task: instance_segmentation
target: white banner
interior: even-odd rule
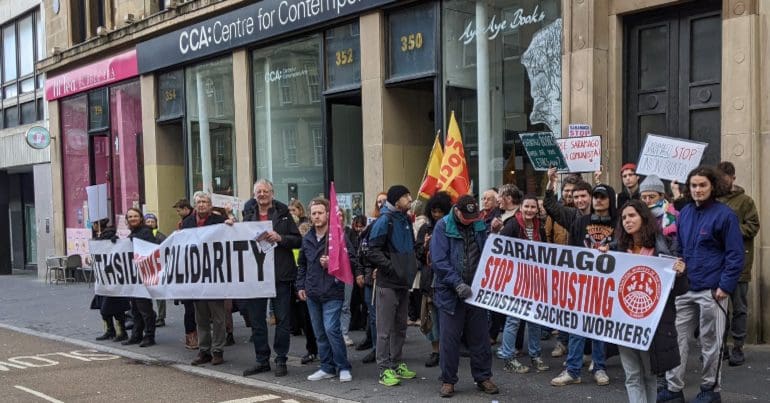
[[[256,239],[257,235],[273,229],[271,221],[237,223],[231,226],[222,224],[182,230],[174,232],[160,245],[138,240],[121,239],[114,244],[110,241],[90,241],[90,247],[96,281],[95,291],[98,295],[139,297],[158,299],[243,299],[275,296],[274,252],[272,248],[263,251]]]
[[[487,241],[472,286],[474,294],[467,302],[471,304],[555,329],[636,349],[648,350],[675,278],[672,259],[613,252],[601,253],[596,250],[535,242],[495,235],[491,235]]]
[[[684,184],[690,171],[699,166],[704,154],[707,143],[691,141],[651,134],[648,134],[638,161],[636,173],[640,175],[647,175],[656,174],[660,179],[676,180]]]
[[[594,172],[601,169],[601,136],[589,136],[587,137],[575,137],[556,140],[566,160],[570,173]]]

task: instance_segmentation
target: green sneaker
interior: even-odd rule
[[[395,371],[397,377],[403,379],[412,379],[416,377],[416,372],[409,370],[405,363],[400,363],[397,367]]]
[[[396,374],[396,372],[391,369],[385,369],[380,375],[379,379],[379,383],[386,386],[397,386],[400,382]]]

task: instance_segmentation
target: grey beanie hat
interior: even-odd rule
[[[665,194],[665,188],[663,183],[660,178],[656,175],[648,175],[642,182],[639,189],[640,193],[649,191],[653,191],[661,194]]]

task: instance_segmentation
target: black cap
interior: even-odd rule
[[[460,212],[464,219],[469,220],[474,220],[480,217],[480,208],[477,200],[471,195],[465,195],[460,197],[456,203],[456,209]]]
[[[610,192],[612,191],[605,185],[598,185],[594,187],[592,191],[592,195],[597,194],[601,194],[607,197],[609,197],[614,196],[614,192]]]
[[[387,200],[391,205],[395,205],[398,200],[405,195],[411,192],[405,186],[401,185],[394,185],[389,188],[387,195]]]

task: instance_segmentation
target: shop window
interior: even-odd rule
[[[233,195],[235,191],[235,169],[233,132],[234,122],[234,89],[231,57],[226,57],[187,68],[185,72],[185,89],[187,108],[188,146],[188,178],[190,191],[206,190],[218,194]]]
[[[327,30],[325,34],[326,78],[326,90],[343,90],[358,87],[361,81],[360,72],[360,40],[358,20],[350,24]]]
[[[2,32],[3,36],[3,78],[4,82],[8,82],[17,78],[17,61],[16,28],[16,24],[12,24],[4,27]]]
[[[534,171],[520,142],[518,133],[536,131],[549,131],[561,136],[561,77],[562,31],[561,0],[494,0],[484,3],[467,0],[448,0],[442,3],[442,54],[446,117],[453,110],[460,124],[475,192],[483,191],[479,186],[496,186],[502,183],[514,183],[526,192],[541,193],[542,173]],[[478,144],[481,135],[491,144],[491,155],[479,155]],[[478,82],[477,69],[479,65],[488,67],[488,82]],[[486,26],[476,27],[476,18],[479,11],[486,14]],[[487,110],[479,110],[478,94],[489,94],[489,101],[482,104]],[[483,171],[489,174],[490,183],[479,184],[479,174]],[[476,46],[480,37],[486,41],[486,46]]]
[[[4,119],[6,128],[11,128],[15,127],[19,125],[18,107],[15,106],[4,109]]]
[[[141,93],[139,81],[134,80],[125,84],[114,86],[109,89],[110,129],[110,139],[109,143],[112,168],[110,173],[113,187],[112,191],[113,207],[118,214],[124,214],[130,207],[140,207],[143,202],[143,183],[144,173],[142,161],[142,130]],[[103,183],[96,177],[96,183]]]
[[[435,3],[429,3],[395,11],[388,16],[389,28],[389,50],[390,82],[434,75],[436,71],[436,55],[437,7]]]
[[[158,121],[162,122],[181,118],[184,114],[184,102],[185,98],[184,93],[184,70],[176,70],[158,75],[158,87],[157,91],[158,107]]]
[[[320,63],[321,35],[315,35],[305,39],[288,42],[254,51],[252,57],[254,110],[254,147],[256,178],[267,178],[274,183],[275,196],[278,200],[287,201],[291,195],[306,202],[324,191],[324,172],[319,166],[315,149],[313,128],[320,131],[323,126],[323,113],[320,102],[320,92],[322,87]]]
[[[89,161],[89,137],[87,133],[88,116],[87,111],[87,98],[85,94],[76,97],[63,100],[60,103],[61,123],[62,171],[65,228],[86,228],[87,204],[87,197],[85,188],[91,184],[90,177],[91,167]]]

